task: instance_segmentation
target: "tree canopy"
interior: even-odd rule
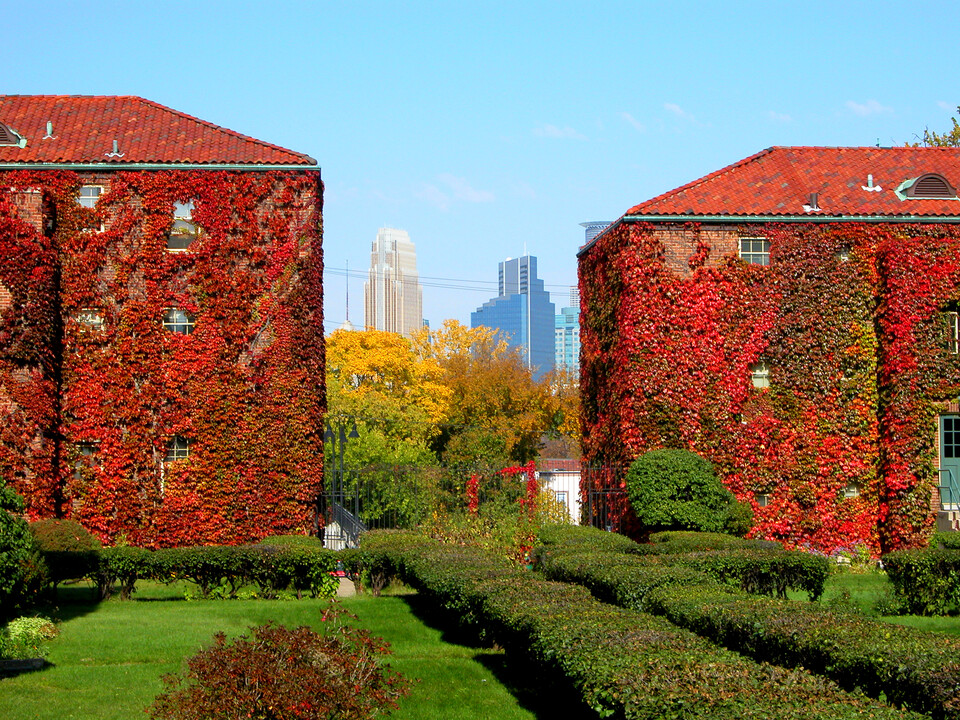
[[[452,465],[500,465],[525,462],[537,456],[544,435],[557,432],[575,438],[579,427],[576,385],[570,378],[558,375],[536,382],[519,351],[510,347],[490,328],[468,328],[454,320],[447,320],[439,330],[421,329],[409,341],[398,334],[370,330],[358,332],[337,330],[327,340],[328,416],[332,422],[356,423],[360,438],[348,444],[346,453],[351,463],[425,464],[439,460]]]

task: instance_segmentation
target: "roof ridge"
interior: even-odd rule
[[[307,155],[249,136],[181,111],[176,110],[155,101],[131,94],[130,96],[92,96],[95,97],[136,99],[141,102],[155,107],[166,112],[179,116],[206,126],[212,129],[224,132],[246,141],[250,141],[254,143],[271,149],[280,151],[316,162],[313,158]]]
[[[677,188],[672,189],[639,204],[627,211],[626,215],[629,215],[643,207],[681,193],[685,191],[754,161],[765,155],[772,153],[775,149],[780,149],[779,146],[772,146],[706,175],[689,182]]]

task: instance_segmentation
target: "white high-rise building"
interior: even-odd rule
[[[364,322],[366,328],[394,332],[408,336],[423,325],[422,304],[422,292],[416,266],[415,247],[406,231],[389,228],[380,228],[372,245],[369,279],[364,286],[365,305]]]

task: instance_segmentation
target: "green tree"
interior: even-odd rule
[[[960,146],[960,125],[956,117],[951,117],[952,129],[943,133],[938,133],[925,128],[921,144],[926,146],[945,147],[956,147]],[[958,106],[958,113],[960,113],[960,106]]]
[[[478,462],[497,450],[492,438],[502,439],[507,459],[517,463],[525,463],[538,455],[543,436],[557,429],[566,418],[548,380],[535,381],[519,350],[510,347],[490,328],[467,328],[455,320],[446,320],[441,329],[431,331],[425,328],[412,338],[415,353],[425,362],[434,361],[443,370],[442,381],[451,393],[442,431],[432,444],[446,461],[465,462],[473,451]]]

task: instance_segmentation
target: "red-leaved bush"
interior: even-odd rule
[[[157,696],[148,713],[157,720],[235,720],[239,718],[256,718],[266,720],[361,720],[387,714],[397,707],[397,700],[408,692],[408,682],[386,664],[380,664],[379,657],[388,652],[386,643],[365,631],[344,625],[339,617],[346,612],[335,607],[324,614],[325,632],[318,633],[305,626],[293,629],[271,624],[250,628],[250,633],[228,642],[223,632],[214,635],[214,644],[188,659],[185,676],[167,675],[163,677],[165,691]]]

